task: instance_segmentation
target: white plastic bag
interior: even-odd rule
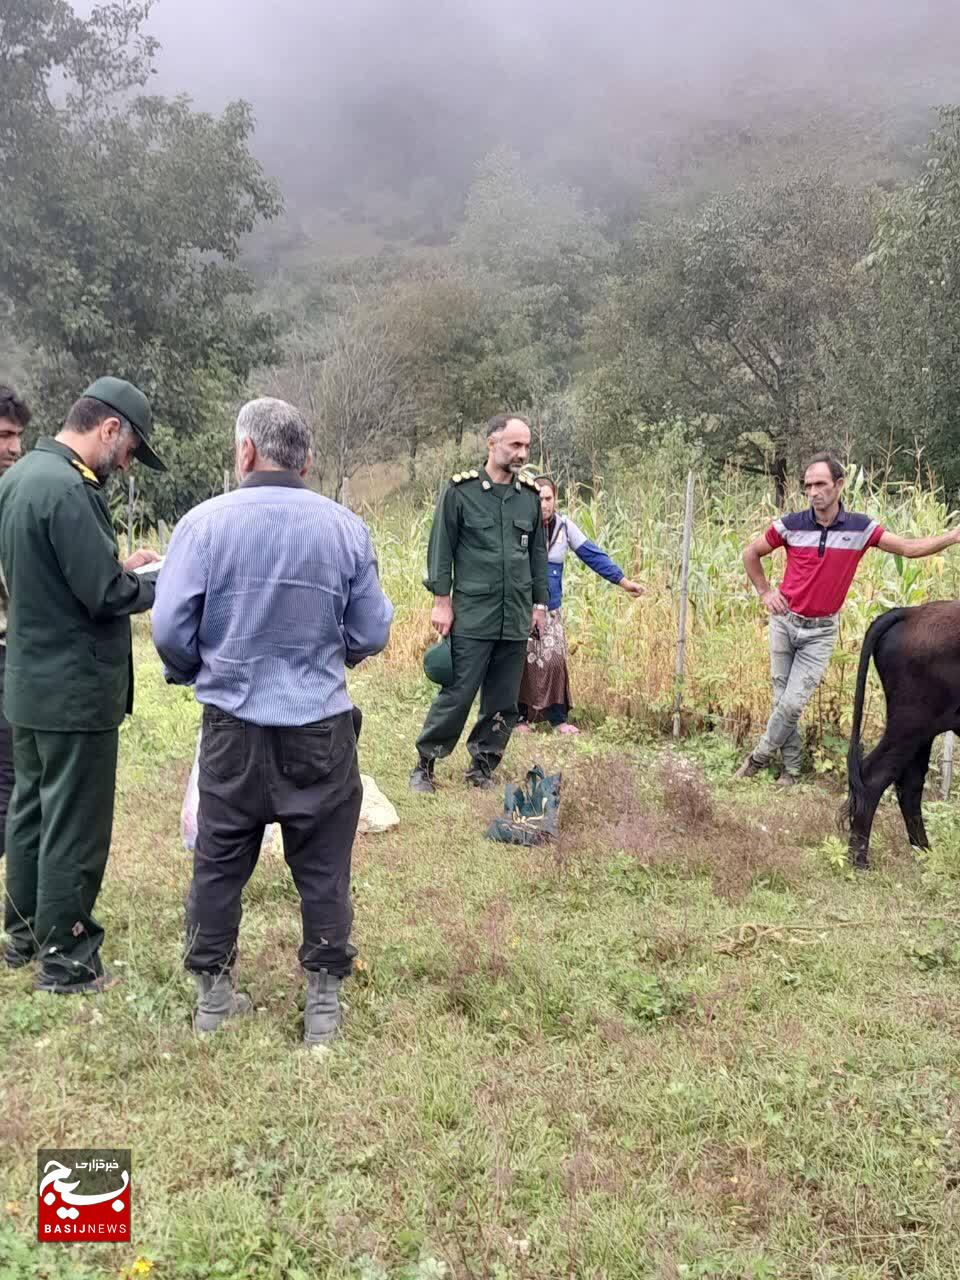
[[[375,834],[384,832],[399,825],[399,818],[396,810],[392,803],[380,790],[373,778],[367,775],[361,775],[363,790],[362,806],[358,827],[358,834]]]
[[[190,852],[194,851],[197,834],[197,821],[199,802],[198,779],[201,730],[198,734],[194,760],[185,791],[181,810],[180,827],[181,840],[185,849]]]
[[[198,785],[200,749],[202,734],[202,726],[198,734],[194,760],[185,791],[181,810],[180,829],[182,844],[187,851],[193,852],[196,844],[199,801],[199,790]],[[278,833],[277,824],[268,824],[265,829],[261,847],[261,853],[266,852]]]

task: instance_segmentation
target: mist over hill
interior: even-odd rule
[[[443,237],[455,220],[478,159],[496,146],[512,146],[537,177],[571,181],[612,218],[628,220],[657,204],[691,203],[756,171],[800,162],[832,168],[850,179],[891,183],[908,173],[930,123],[930,108],[960,93],[960,8],[947,0],[846,0],[779,5],[746,0],[720,6],[710,0],[604,0],[588,6],[568,0],[491,0],[482,7],[462,0],[357,0],[349,6],[308,6],[289,0],[264,6],[252,0],[159,0],[148,27],[162,42],[156,82],[164,92],[187,91],[202,106],[217,108],[235,96],[250,100],[257,116],[256,153],[280,182],[293,218],[324,208],[360,220],[408,202],[422,218],[421,234]]]

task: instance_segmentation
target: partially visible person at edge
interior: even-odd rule
[[[909,539],[887,531],[868,515],[848,511],[840,501],[845,479],[845,468],[831,452],[815,454],[802,470],[803,487],[810,504],[806,510],[782,516],[744,549],[743,559],[747,574],[770,615],[769,640],[774,706],[762,738],[734,775],[746,779],[766,768],[779,750],[783,768],[778,782],[789,787],[797,781],[802,765],[802,741],[797,724],[825,673],[837,639],[840,612],[862,556],[872,547],[910,559],[934,555],[960,542],[960,527],[946,534]],[[760,560],[782,546],[786,552],[786,571],[779,587],[771,587]]]
[[[0,478],[21,456],[22,448],[21,437],[32,416],[28,406],[10,386],[0,384]],[[4,854],[6,818],[14,782],[12,730],[0,709],[0,859]],[[2,707],[6,646],[8,602],[6,584],[0,567],[0,707]]]
[[[92,915],[105,870],[112,836],[119,726],[134,705],[130,615],[152,607],[156,580],[132,571],[159,559],[154,552],[140,549],[122,563],[103,487],[114,470],[126,471],[134,457],[156,470],[164,467],[149,445],[153,419],[147,397],[129,382],[106,376],[95,381],[72,406],[56,438],[41,437],[31,451],[0,480],[0,557],[9,590],[4,711],[12,727],[15,782],[7,824],[6,964],[16,969],[39,957],[38,989],[61,994],[102,992],[116,980],[103,970],[100,953],[105,931]]]
[[[417,742],[418,762],[410,777],[410,789],[422,793],[434,792],[434,762],[455,750],[477,691],[481,694],[479,717],[466,743],[472,762],[464,777],[468,783],[484,790],[493,786],[492,775],[501,760],[518,717],[517,699],[530,631],[542,631],[548,600],[546,546],[536,485],[520,476],[528,457],[531,437],[527,420],[504,412],[488,422],[487,457],[483,467],[455,474],[440,494],[428,544],[428,573],[423,583],[435,598],[430,621],[441,637],[450,637],[453,678],[434,699]]]
[[[578,729],[567,720],[572,704],[568,673],[566,641],[561,612],[564,562],[569,550],[600,576],[635,597],[642,595],[645,588],[626,577],[622,569],[603,551],[584,534],[569,516],[558,513],[556,509],[556,484],[549,476],[541,475],[533,481],[539,488],[541,515],[547,544],[549,597],[548,608],[542,632],[529,640],[519,696],[520,732],[529,732],[532,724],[545,720],[562,733],[578,733]]]
[[[178,523],[162,570],[152,620],[154,640],[170,683],[192,684],[204,711],[199,760],[199,807],[192,882],[187,899],[185,963],[199,990],[194,1025],[199,1032],[214,1032],[226,1018],[251,1012],[250,998],[236,991],[234,978],[243,889],[256,867],[266,823],[280,823],[285,855],[300,897],[303,934],[299,957],[307,978],[303,1040],[315,1046],[335,1038],[340,1022],[339,987],[352,970],[351,853],[362,802],[356,735],[360,720],[346,689],[345,669],[382,650],[388,641],[393,609],[381,589],[370,533],[360,517],[309,489],[303,480],[310,465],[310,431],[299,411],[279,399],[263,398],[244,405],[236,421],[235,463],[239,489],[200,504]]]

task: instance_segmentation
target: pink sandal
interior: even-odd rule
[[[558,726],[557,731],[562,734],[579,734],[580,730],[573,723],[565,722]]]

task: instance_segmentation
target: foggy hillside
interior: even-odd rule
[[[185,90],[211,109],[238,95],[252,101],[258,118],[257,152],[280,181],[293,212],[319,205],[359,215],[376,192],[456,205],[479,157],[498,144],[514,146],[540,175],[570,179],[610,213],[629,216],[655,194],[670,200],[727,182],[741,169],[766,164],[765,146],[776,146],[778,164],[789,163],[791,147],[802,147],[805,159],[862,173],[866,180],[896,178],[910,162],[910,148],[925,137],[930,107],[960,93],[960,7],[950,0],[813,0],[803,5],[742,0],[719,6],[712,0],[603,0],[590,6],[568,0],[489,0],[483,6],[461,0],[355,0],[349,7],[279,0],[267,7],[254,0],[159,0],[149,25],[162,43],[156,83],[166,92]]]

